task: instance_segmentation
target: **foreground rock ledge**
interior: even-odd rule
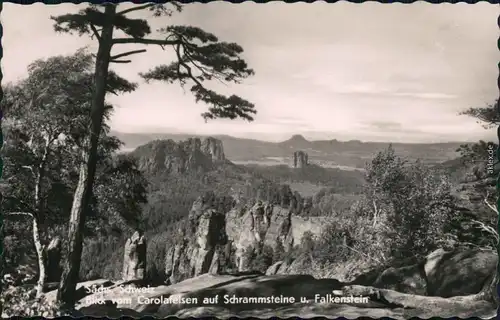
[[[396,291],[356,285],[346,286],[334,279],[317,279],[307,275],[279,275],[267,276],[259,274],[235,275],[213,275],[206,274],[168,286],[149,287],[144,293],[127,292],[122,288],[134,288],[134,281],[111,282],[106,280],[96,280],[78,284],[78,292],[82,295],[76,307],[82,315],[115,317],[120,315],[141,316],[149,315],[160,317],[175,315],[179,317],[191,317],[212,316],[222,318],[227,318],[232,316],[247,317],[293,316],[306,317],[316,316],[357,318],[362,316],[379,317],[389,317],[397,319],[441,317],[445,318],[452,317],[467,318],[471,317],[490,318],[496,316],[496,306],[486,301],[475,301],[466,297],[446,298],[420,296],[400,293]],[[278,296],[295,297],[297,302],[292,304],[222,304],[221,300],[224,295],[244,297],[255,297]],[[318,303],[314,299],[316,294],[322,295],[365,296],[369,297],[369,302],[365,304]],[[190,298],[199,300],[197,304],[140,304],[137,300],[156,299]],[[219,303],[203,304],[203,298],[207,298],[219,295]],[[85,288],[101,288],[105,292],[89,294]],[[56,298],[56,290],[46,293],[48,301]],[[109,305],[94,303],[110,300]],[[308,302],[300,302],[300,297],[306,297]]]

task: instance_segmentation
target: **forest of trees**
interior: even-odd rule
[[[26,80],[6,87],[2,103],[7,126],[6,145],[19,147],[6,157],[5,188],[18,189],[3,193],[12,196],[6,210],[11,215],[22,215],[31,220],[33,240],[38,258],[39,278],[37,286],[37,296],[41,295],[44,280],[43,249],[47,232],[57,226],[50,219],[57,218],[61,227],[58,234],[66,234],[63,271],[58,292],[58,301],[70,308],[75,302],[75,290],[80,268],[85,229],[91,219],[93,207],[101,205],[110,209],[101,211],[102,216],[116,213],[123,218],[118,220],[141,225],[134,212],[144,199],[144,187],[139,173],[134,168],[133,160],[105,160],[119,147],[116,139],[106,137],[108,131],[106,124],[113,107],[106,102],[106,95],[133,91],[138,85],[120,77],[110,70],[110,64],[132,62],[121,58],[147,51],[142,49],[114,54],[110,52],[123,44],[151,45],[171,48],[178,58],[170,63],[160,65],[140,75],[146,81],[178,82],[181,86],[189,85],[196,100],[210,106],[202,115],[206,120],[220,118],[253,120],[252,115],[256,113],[253,104],[235,95],[225,96],[205,87],[212,80],[237,83],[254,73],[240,56],[243,50],[238,44],[221,41],[214,35],[194,26],[170,26],[161,30],[158,39],[150,38],[152,32],[147,20],[128,18],[130,12],[149,11],[155,17],[169,16],[182,10],[182,5],[173,2],[168,4],[149,4],[120,10],[121,6],[116,4],[90,5],[78,12],[53,17],[55,31],[91,36],[99,46],[95,56],[81,51],[70,57],[56,57],[32,63]],[[131,191],[134,197],[124,205],[132,206],[131,210],[111,210],[117,198],[96,200],[98,194],[109,195],[109,183],[123,182],[128,190],[114,194],[120,197]],[[50,208],[50,193],[58,195],[67,191],[68,201],[57,198],[58,208]],[[99,176],[104,180],[114,176],[120,181],[103,181],[106,185],[100,186]],[[106,169],[103,163],[109,163],[117,168]],[[128,179],[138,183],[141,187],[133,187]],[[43,188],[61,187],[57,192]],[[58,214],[48,214],[49,210],[59,211]],[[16,156],[26,157],[22,163]],[[127,170],[125,177],[120,175]]]

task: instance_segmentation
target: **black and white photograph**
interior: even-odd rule
[[[295,317],[425,319],[435,317],[496,318],[499,305],[498,266],[498,198],[500,117],[499,92],[498,5],[480,1],[476,4],[382,3],[271,2],[147,3],[4,4],[1,12],[2,34],[2,176],[0,180],[2,243],[0,309],[1,317],[118,316],[193,317]]]

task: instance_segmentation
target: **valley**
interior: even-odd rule
[[[422,255],[410,256],[405,259],[390,258],[385,261],[377,261],[378,252],[387,252],[388,232],[370,228],[377,222],[365,214],[373,209],[367,198],[370,182],[378,157],[387,156],[387,161],[409,160],[400,169],[422,170],[435,175],[457,179],[448,196],[461,198],[472,191],[463,181],[473,168],[451,156],[454,144],[446,144],[448,149],[426,159],[420,168],[412,160],[434,149],[434,145],[384,147],[377,144],[345,144],[351,151],[316,154],[289,146],[285,148],[252,140],[253,144],[267,145],[266,156],[258,160],[230,160],[224,141],[212,137],[190,137],[185,140],[152,140],[120,155],[135,162],[147,181],[147,201],[142,206],[142,222],[128,233],[88,238],[85,243],[80,274],[82,286],[99,281],[109,287],[102,302],[88,288],[77,309],[85,315],[121,313],[162,316],[173,314],[202,316],[227,314],[248,315],[262,315],[256,311],[231,305],[220,306],[190,305],[167,307],[155,302],[143,304],[132,301],[162,301],[175,293],[168,293],[179,285],[174,297],[209,297],[233,291],[237,296],[252,296],[247,285],[262,293],[278,294],[282,281],[304,285],[318,282],[318,289],[300,293],[312,302],[319,291],[325,294],[350,290],[378,291],[382,295],[410,304],[415,297],[427,298],[429,303],[438,304],[444,314],[470,314],[467,308],[460,312],[455,301],[428,297],[429,286],[437,286],[437,282],[425,283],[414,273],[415,259],[431,259],[425,255],[440,254],[443,263],[448,263],[446,254],[465,255],[461,261],[466,264],[468,253],[485,262],[484,266],[470,265],[486,278],[498,259],[494,254],[478,257],[478,252],[461,244],[462,239],[436,254],[423,247]],[[307,307],[296,304],[288,311],[291,306],[274,306],[266,312],[289,312],[283,314],[325,314],[331,316],[342,314],[360,316],[377,308],[390,308],[387,301],[378,298],[365,305],[340,304],[338,308],[326,309],[315,301]],[[486,222],[489,209],[470,197],[460,203],[460,210],[469,212],[479,221]],[[454,295],[486,294],[489,289],[481,287],[478,278],[468,287],[459,287]],[[207,277],[219,282],[224,289],[215,292],[194,283]],[[363,168],[327,165],[339,161],[339,155],[353,163],[365,163]],[[493,309],[471,298],[469,304],[487,315]],[[381,314],[398,318],[404,317],[405,309],[401,308]],[[137,293],[147,284],[151,297],[142,299]],[[130,285],[129,292],[117,295],[113,288]],[[414,314],[422,316],[432,311],[415,306]],[[395,229],[392,237],[404,239],[407,235]],[[477,239],[473,234],[466,240],[481,246]],[[412,209],[418,213],[426,203],[421,203]],[[471,274],[467,273],[456,276],[465,281]],[[462,226],[455,225],[456,232],[462,233]],[[47,288],[47,299],[54,294]],[[292,280],[299,275],[305,275],[301,280]],[[433,184],[427,192],[435,193]],[[449,293],[443,292],[440,297],[448,297]],[[482,180],[489,177],[483,175],[476,179]],[[429,237],[442,236],[433,232]],[[446,278],[445,283],[456,281]],[[387,226],[392,221],[383,220]],[[268,283],[264,288],[261,281]]]

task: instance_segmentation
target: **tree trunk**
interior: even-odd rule
[[[42,295],[46,277],[46,272],[43,246],[41,242],[38,221],[37,217],[33,217],[32,223],[33,233],[33,238],[38,260],[39,274],[37,283],[36,288],[36,296],[39,297]]]
[[[108,3],[104,14],[108,17],[105,25],[103,26],[96,60],[94,90],[92,99],[91,120],[91,133],[88,145],[82,150],[82,162],[80,166],[79,179],[73,201],[69,224],[68,243],[68,249],[63,265],[63,271],[57,295],[57,300],[69,307],[74,306],[77,281],[80,267],[83,242],[83,231],[85,223],[85,212],[88,208],[93,186],[97,162],[97,151],[99,139],[102,128],[108,71],[113,32],[113,25],[112,20],[116,12],[116,6]]]
[[[372,201],[373,207],[373,225],[371,226],[375,227],[378,221],[377,222],[378,216],[378,208],[375,200]]]
[[[49,150],[51,142],[51,137],[47,137],[46,143],[41,161],[35,174],[35,192],[34,197],[36,213],[33,217],[32,225],[33,239],[37,255],[39,271],[37,284],[36,287],[36,296],[39,297],[42,295],[46,277],[46,269],[44,253],[40,230],[40,224],[44,225],[44,213],[42,201],[42,186]]]

